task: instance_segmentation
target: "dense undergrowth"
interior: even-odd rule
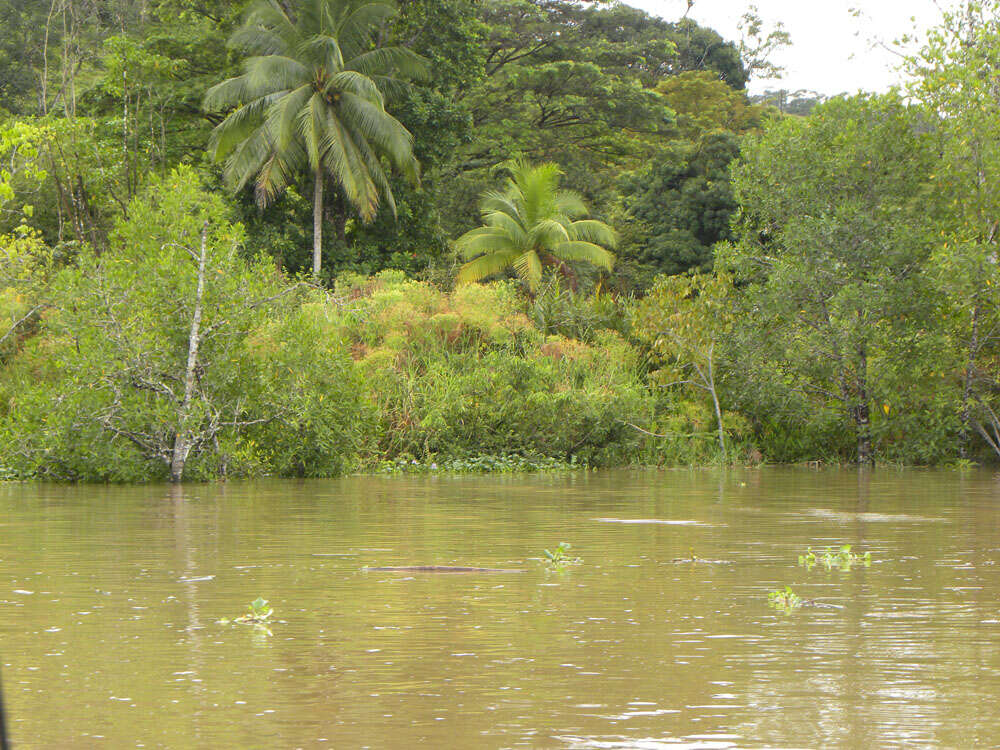
[[[264,257],[245,258],[237,249],[243,241],[242,226],[230,222],[220,201],[201,189],[191,175],[180,171],[156,184],[130,207],[130,218],[114,230],[114,252],[100,255],[85,251],[48,277],[38,317],[0,361],[0,466],[6,477],[109,481],[158,481],[180,474],[187,479],[272,475],[327,476],[350,471],[516,471],[718,460],[709,410],[650,384],[650,357],[632,334],[632,300],[577,293],[553,279],[532,299],[510,281],[445,290],[391,270],[372,277],[343,276],[332,291],[287,279]]]

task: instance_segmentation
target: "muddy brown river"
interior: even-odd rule
[[[0,664],[13,748],[641,748],[1000,748],[1000,476],[989,471],[767,469],[731,471],[627,471],[533,476],[378,478],[137,487],[0,484]],[[801,568],[798,555],[846,544],[871,555],[871,566]],[[768,606],[768,592],[785,586],[817,604],[784,612]],[[274,613],[264,626],[231,623],[259,596],[270,601]],[[567,541],[582,562],[551,571],[542,554]],[[372,570],[415,566],[500,569],[488,571]]]

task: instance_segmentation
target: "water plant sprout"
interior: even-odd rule
[[[582,559],[578,557],[574,557],[570,555],[571,545],[565,542],[560,542],[553,552],[547,549],[543,550],[544,557],[550,568],[554,570],[564,570],[567,566],[581,563]]]
[[[239,616],[232,620],[225,618],[219,620],[218,624],[230,624],[230,622],[241,624],[251,624],[259,626],[265,626],[273,614],[273,609],[265,599],[259,597],[248,605],[248,611],[243,615]]]

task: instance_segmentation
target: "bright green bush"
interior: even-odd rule
[[[613,331],[597,331],[591,344],[559,336],[545,336],[534,327],[523,311],[525,303],[510,284],[465,286],[448,295],[427,284],[402,280],[399,275],[385,274],[368,281],[350,280],[338,288],[348,299],[341,314],[344,333],[349,340],[378,417],[378,428],[369,448],[369,459],[374,462],[406,455],[424,460],[492,455],[538,456],[593,465],[629,463],[645,438],[626,423],[643,420],[653,404],[638,375],[636,351]]]

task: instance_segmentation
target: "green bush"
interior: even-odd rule
[[[192,170],[182,169],[155,183],[129,207],[129,220],[118,224],[108,253],[82,252],[74,265],[57,274],[48,291],[50,302],[37,333],[0,372],[0,466],[13,475],[75,480],[144,481],[175,477],[179,452],[184,479],[273,474],[332,475],[351,467],[364,431],[365,415],[357,373],[325,303],[315,291],[287,282],[268,261],[242,259],[243,227],[231,222],[223,200],[204,190]],[[196,309],[201,311],[199,336],[193,336]]]
[[[626,422],[642,420],[651,411],[651,399],[637,374],[637,355],[631,346],[611,330],[595,332],[593,343],[541,334],[524,313],[525,304],[512,285],[465,286],[447,295],[426,283],[403,280],[398,274],[383,274],[370,280],[345,280],[338,290],[347,298],[341,313],[344,334],[350,341],[363,380],[368,386],[379,424],[367,454],[373,463],[408,455],[424,460],[512,454],[604,465],[631,462],[644,437]]]

